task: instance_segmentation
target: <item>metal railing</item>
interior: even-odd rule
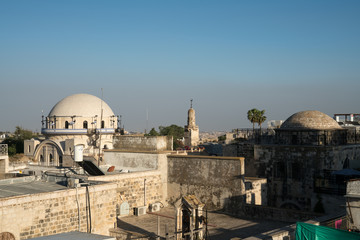
[[[326,221],[327,222],[321,222],[320,224],[321,226],[325,226],[337,229],[348,230],[348,218],[347,216],[344,216],[340,217]]]
[[[0,156],[7,156],[8,154],[8,145],[6,144],[0,144]]]

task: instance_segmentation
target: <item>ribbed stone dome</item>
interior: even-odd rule
[[[297,113],[296,113],[291,116],[281,125],[280,129],[292,129],[296,130],[307,129],[321,130],[338,129],[342,129],[340,125],[333,119],[329,116],[319,111],[302,111]]]
[[[67,97],[61,100],[53,107],[48,116],[50,117],[53,116],[72,116],[93,117],[97,114],[100,118],[101,112],[101,106],[103,110],[103,117],[109,117],[114,115],[113,111],[106,103],[99,98],[95,96],[88,94],[75,94]],[[101,102],[102,101],[102,105]]]

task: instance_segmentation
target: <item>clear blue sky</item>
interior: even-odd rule
[[[240,127],[252,127],[245,114],[252,108],[265,109],[268,119],[285,119],[295,112],[306,110],[318,110],[330,115],[337,113],[359,113],[360,91],[360,1],[334,1],[330,0],[316,1],[209,1],[148,1],[116,1],[64,0],[60,1],[36,0],[10,1],[0,0],[0,130],[13,131],[17,125],[33,130],[41,130],[41,110],[46,115],[59,100],[74,93],[88,93],[101,97],[101,88],[104,88],[104,99],[117,115],[123,115],[126,130],[143,131],[146,126],[146,108],[149,113],[149,128],[173,124],[186,125],[190,97],[194,99],[194,106],[200,130],[229,130]]]

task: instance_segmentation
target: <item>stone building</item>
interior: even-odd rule
[[[267,178],[268,182],[268,202],[270,206],[283,207],[309,211],[318,210],[322,207],[327,212],[336,211],[335,207],[344,204],[345,185],[343,176],[335,175],[339,170],[350,168],[356,168],[360,167],[360,146],[355,144],[347,144],[347,130],[340,127],[336,121],[327,115],[318,111],[304,111],[296,113],[288,118],[276,132],[274,140],[272,143],[254,145],[254,162],[253,166],[256,168],[258,176]]]
[[[37,140],[28,140],[24,142],[24,154],[33,157],[35,161],[42,165],[53,166],[61,166],[65,164],[66,157],[71,159],[74,154],[74,149],[76,145],[84,145],[84,155],[93,157],[97,160],[103,149],[112,149],[113,137],[117,129],[118,121],[111,108],[102,100],[95,96],[87,94],[74,94],[61,100],[52,108],[47,117],[42,116],[42,128],[41,133],[45,136],[45,140],[41,141]]]
[[[360,179],[355,179],[357,180],[349,181],[347,184],[347,193],[345,197],[347,198],[346,205],[347,216],[349,220],[349,229],[353,230],[354,231],[360,232]]]
[[[199,128],[197,124],[196,126],[195,115],[195,111],[192,107],[192,99],[191,101],[191,106],[189,110],[188,111],[188,117],[187,124],[185,127],[185,131],[184,135],[185,141],[185,146],[194,147],[192,146],[197,146],[199,142]]]

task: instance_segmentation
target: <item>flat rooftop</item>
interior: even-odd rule
[[[245,238],[257,235],[275,229],[290,225],[292,223],[270,220],[259,220],[239,218],[222,213],[216,212],[208,212],[208,231],[211,239],[229,239],[237,237],[241,238]],[[175,225],[175,209],[171,208],[163,208],[161,211],[140,216],[127,216],[118,218],[117,227],[123,230],[148,235],[152,233],[157,233],[157,228],[158,216],[160,221],[160,236],[165,236],[165,226],[167,225],[170,234],[174,233]]]
[[[67,187],[53,182],[47,182],[38,180],[33,176],[29,177],[26,177],[6,179],[0,181],[0,198],[4,198],[24,195],[56,191],[61,190],[67,189]]]

